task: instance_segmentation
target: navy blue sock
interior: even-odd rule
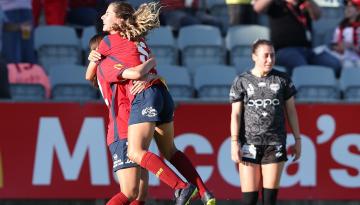
[[[271,189],[263,188],[262,198],[263,200],[263,205],[276,205],[277,199],[277,197],[278,189]]]
[[[242,196],[243,196],[242,201],[243,203],[241,204],[246,205],[255,205],[257,204],[258,196],[258,191],[254,191],[256,192],[242,192]]]

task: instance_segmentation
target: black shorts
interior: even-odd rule
[[[286,146],[284,145],[262,145],[244,144],[241,149],[242,151],[242,161],[257,164],[263,164],[276,163],[284,161],[288,161],[287,156]]]
[[[127,154],[127,150],[128,144],[127,139],[120,139],[110,144],[109,147],[111,154],[113,162],[113,171],[115,172],[121,169],[129,168],[131,167],[135,167],[139,166],[139,165],[129,159]]]

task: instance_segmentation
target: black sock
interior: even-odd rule
[[[263,189],[262,197],[263,205],[276,205],[278,189],[271,189],[263,188]]]
[[[243,205],[255,205],[257,204],[258,196],[258,191],[254,191],[256,192],[242,192],[242,197],[243,197],[242,199]]]

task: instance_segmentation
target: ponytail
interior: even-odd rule
[[[122,37],[126,38],[133,41],[139,41],[147,35],[149,31],[160,26],[159,13],[160,15],[160,8],[159,3],[155,2],[145,3],[140,5],[140,7],[136,10],[133,9],[130,4],[122,2],[115,2],[113,3],[115,10],[116,15],[121,18],[125,20],[119,25],[117,29]]]

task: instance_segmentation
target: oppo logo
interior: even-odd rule
[[[265,108],[269,105],[276,106],[280,104],[280,103],[279,99],[257,99],[255,100],[249,100],[247,104],[249,106],[255,106],[257,108],[261,107]]]

